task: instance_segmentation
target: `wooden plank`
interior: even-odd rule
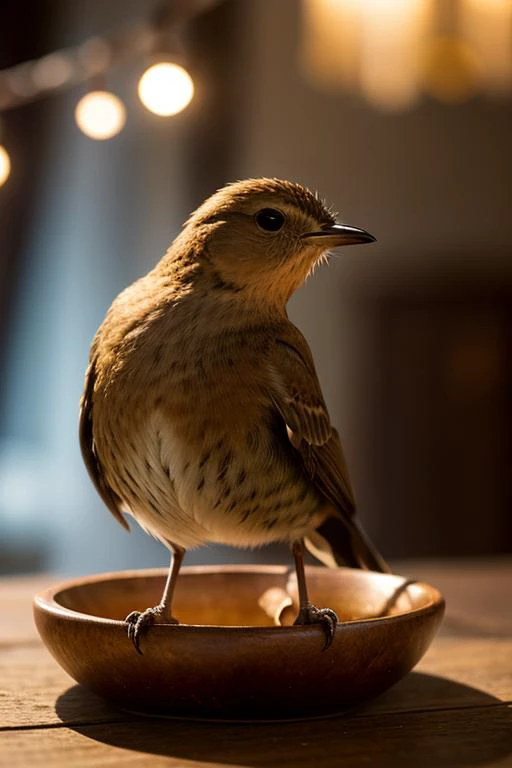
[[[439,638],[417,668],[418,672],[410,675],[388,692],[359,710],[360,715],[420,710],[496,705],[497,700],[512,701],[512,641],[494,640]],[[40,726],[61,723],[93,723],[117,721],[130,718],[78,686],[58,665],[41,645],[5,648],[0,655],[0,727],[7,728],[36,725]]]
[[[66,723],[85,722],[108,722],[121,719],[128,720],[128,716],[121,714],[107,703],[80,687],[64,672],[41,644],[29,646],[11,646],[0,651],[0,729],[61,724],[63,717],[59,710],[59,699],[65,695],[65,714],[64,719]]]
[[[0,648],[7,643],[31,641],[37,639],[38,635],[32,617],[32,605],[33,595],[47,584],[55,583],[59,579],[49,576],[44,577],[39,576],[35,577],[4,577],[0,579]]]
[[[399,561],[393,564],[396,573],[425,581],[437,587],[445,597],[447,605],[446,614],[442,630],[443,634],[464,634],[500,636],[508,638],[512,637],[512,558],[505,557],[464,559]]]
[[[413,673],[392,689],[366,706],[365,711],[369,713],[407,712],[421,710],[447,709],[480,706],[492,706],[500,702],[512,702],[512,641],[498,640],[441,638],[437,639]]]
[[[497,707],[472,708],[447,712],[428,712],[361,717],[339,717],[313,721],[253,725],[205,724],[181,721],[149,720],[141,722],[54,728],[24,731],[11,731],[0,734],[0,753],[4,765],[40,766],[56,768],[91,768],[95,766],[133,768],[171,766],[212,768],[221,766],[299,768],[305,767],[326,768],[341,765],[351,768],[374,766],[381,768],[432,768],[436,766],[448,768],[477,765],[483,768],[512,766],[512,713],[509,707],[502,705]]]
[[[478,639],[438,638],[418,666],[418,671],[447,678],[458,683],[472,687],[504,701],[512,701],[512,639]]]

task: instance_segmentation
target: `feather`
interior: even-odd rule
[[[390,569],[362,530],[354,517],[355,509],[354,498],[338,433],[332,426],[320,387],[311,352],[304,337],[291,323],[286,323],[277,339],[271,363],[271,380],[275,383],[272,395],[273,402],[286,424],[290,441],[296,450],[305,470],[313,482],[332,507],[333,513],[312,533],[307,545],[319,559],[332,566],[342,563],[383,571]]]
[[[122,502],[120,498],[106,482],[102,468],[95,449],[93,434],[93,398],[96,369],[95,359],[92,358],[86,374],[84,393],[81,400],[80,408],[79,431],[80,445],[83,458],[90,477],[95,487],[108,508],[120,524],[129,531],[129,526],[121,512]]]

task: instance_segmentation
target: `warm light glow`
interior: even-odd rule
[[[78,49],[78,58],[85,71],[91,75],[100,75],[108,70],[112,57],[112,52],[111,47],[107,41],[99,37],[92,37],[85,41]]]
[[[356,85],[359,65],[360,33],[360,22],[358,9],[354,2],[338,2],[338,0],[305,0],[303,10],[302,62],[304,73],[313,84],[327,89],[338,90],[340,85],[350,89]]]
[[[440,101],[451,103],[459,103],[465,101],[473,95],[478,88],[479,82],[478,62],[471,48],[463,41],[453,37],[439,37],[431,40],[426,50],[423,72],[424,88]]]
[[[9,155],[4,147],[0,145],[0,186],[2,186],[7,180],[10,174],[11,168],[11,163]]]
[[[44,57],[35,63],[32,72],[32,78],[35,85],[42,90],[57,88],[62,86],[71,79],[73,72],[73,64],[71,58],[63,54],[57,52]]]
[[[360,0],[359,4],[362,24],[361,39],[360,88],[371,102],[385,109],[403,109],[415,102],[419,92],[419,76],[421,61],[421,46],[430,17],[430,0]]]
[[[432,12],[432,0],[305,0],[305,14],[303,55],[306,72],[320,85],[330,87],[342,85],[361,90],[371,102],[385,109],[402,109],[413,103],[418,94],[419,75],[421,62],[421,46],[431,20]]]
[[[482,89],[499,94],[512,93],[512,0],[302,0],[304,9],[302,55],[305,75],[315,85],[338,92],[342,88],[362,93],[372,103],[384,109],[398,110],[412,105],[423,89],[444,102],[462,102]]]
[[[75,110],[75,119],[82,132],[92,139],[103,140],[109,139],[118,134],[124,126],[126,121],[126,111],[123,102],[112,93],[105,91],[92,91],[83,97],[78,103]]]
[[[461,31],[464,37],[474,50],[482,70],[482,78],[489,89],[497,93],[502,93],[510,90],[512,86],[512,0],[461,0],[460,16],[461,20]]]
[[[139,81],[138,92],[141,101],[148,110],[160,116],[170,116],[181,112],[190,102],[194,93],[194,86],[191,77],[183,67],[171,62],[161,62],[149,67],[144,73]]]

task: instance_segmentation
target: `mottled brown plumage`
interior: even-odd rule
[[[316,554],[330,564],[345,561],[352,565],[382,569],[386,565],[358,528],[354,515],[354,502],[338,434],[331,425],[309,348],[300,331],[287,319],[285,303],[330,246],[373,240],[366,232],[339,225],[317,197],[298,184],[272,179],[242,181],[221,189],[195,211],[156,268],[124,291],[113,303],[92,344],[81,413],[81,446],[89,473],[109,509],[124,525],[123,511],[132,514],[141,526],[179,553],[161,606],[130,619],[130,632],[138,647],[140,632],[148,620],[169,620],[172,592],[183,550],[209,542],[253,547],[273,541],[306,542]],[[301,593],[301,620],[334,621],[333,617],[308,605],[307,596]],[[299,570],[302,550],[298,543],[294,549]]]

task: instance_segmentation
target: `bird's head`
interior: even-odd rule
[[[191,216],[180,238],[183,244],[200,243],[197,253],[217,276],[219,285],[224,285],[242,296],[244,292],[262,299],[286,302],[296,288],[300,286],[310,271],[328,250],[339,246],[372,242],[375,238],[363,230],[336,222],[335,217],[313,193],[299,184],[281,180],[261,178],[237,182],[223,187],[204,202]]]

